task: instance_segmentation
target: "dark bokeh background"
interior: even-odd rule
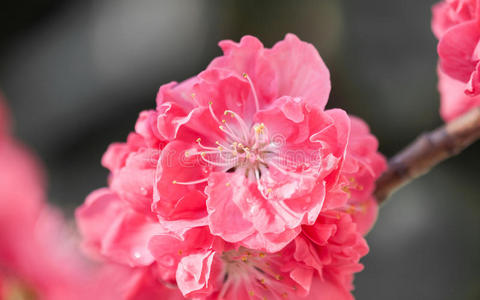
[[[438,114],[438,95],[436,89],[436,42],[430,30],[431,6],[434,0],[286,1],[130,0],[21,0],[0,2],[0,84],[16,120],[16,134],[37,152],[48,168],[50,200],[64,207],[69,215],[90,191],[105,184],[107,172],[98,163],[109,142],[124,140],[133,126],[139,111],[153,107],[158,86],[171,80],[182,80],[199,72],[220,52],[216,45],[219,40],[227,38],[237,40],[244,34],[254,34],[268,46],[281,39],[286,32],[292,32],[317,47],[332,72],[333,89],[329,107],[340,107],[367,120],[381,143],[381,150],[390,157],[422,131],[429,130],[441,124]],[[478,143],[461,155],[435,168],[431,173],[400,191],[382,208],[378,222],[368,237],[372,252],[363,260],[367,268],[357,276],[355,294],[358,300],[386,299],[480,299],[480,200],[479,193],[480,147]]]

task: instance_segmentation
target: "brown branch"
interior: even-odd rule
[[[471,144],[480,138],[480,107],[474,109],[443,126],[431,132],[425,133],[420,136],[411,144],[399,153],[389,160],[388,169],[377,181],[377,186],[375,191],[375,195],[378,203],[382,203],[395,191],[412,180],[428,172],[430,169],[444,160],[459,153]]]

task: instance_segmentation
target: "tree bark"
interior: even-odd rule
[[[376,186],[375,195],[379,204],[383,202],[395,191],[412,180],[428,172],[431,168],[450,157],[456,155],[480,138],[480,107],[477,107],[439,128],[431,132],[425,133],[420,136],[411,144],[399,153],[389,160],[388,168],[377,181]]]

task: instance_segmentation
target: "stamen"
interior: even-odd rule
[[[212,147],[206,146],[201,143],[201,139],[199,137],[197,140],[198,145],[202,148],[206,150],[212,150],[214,151],[219,150],[215,147]]]
[[[225,133],[233,139],[238,141],[239,137],[235,135],[228,125],[228,124],[225,123],[225,124],[228,129],[228,130],[222,125],[219,126],[219,129],[223,132]]]
[[[246,141],[247,139],[248,141],[248,131],[249,131],[248,127],[242,118],[236,113],[230,110],[226,110],[224,113],[228,114],[229,113],[238,121],[242,129],[242,133]]]
[[[224,168],[229,169],[234,166],[231,162],[223,163],[212,161],[206,158],[204,153],[201,156],[202,160],[212,165],[219,167],[226,167]]]
[[[213,102],[211,101],[210,100],[208,107],[209,107],[209,111],[212,116],[212,117],[218,124],[222,124],[220,122],[213,111],[212,104],[213,106]]]
[[[192,185],[202,183],[208,181],[208,177],[203,179],[193,181],[183,182],[182,182],[175,180],[172,181],[172,184],[187,185]]]
[[[247,73],[243,73],[243,76],[248,82],[252,91],[254,97],[256,110],[258,112],[260,109],[258,98],[253,83],[249,77]]]

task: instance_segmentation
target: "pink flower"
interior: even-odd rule
[[[248,297],[252,292],[257,296],[308,295],[331,295],[329,299],[350,299],[352,274],[360,269],[357,260],[369,250],[360,235],[369,229],[375,220],[377,208],[372,195],[375,180],[385,168],[385,160],[377,151],[378,143],[361,120],[350,117],[340,109],[324,110],[330,88],[329,73],[315,49],[292,35],[288,36],[271,49],[267,49],[254,37],[244,37],[239,44],[229,41],[220,42],[224,55],[216,59],[199,75],[179,84],[171,83],[161,87],[157,97],[157,109],[141,113],[135,127],[125,143],[111,144],[101,162],[110,170],[109,187],[92,192],[76,213],[77,222],[84,239],[84,246],[91,254],[114,263],[130,267],[132,272],[144,274],[162,290],[166,287],[177,286],[184,296],[205,299]],[[329,232],[320,243],[301,232],[303,228],[315,228],[324,226],[328,222]],[[265,274],[264,282],[255,279],[259,272]],[[276,273],[272,273],[261,262],[270,264]],[[330,220],[327,216],[333,212],[335,217]],[[328,253],[329,257],[324,259],[322,252]],[[301,252],[301,260],[294,256]]]
[[[363,269],[358,260],[369,251],[366,243],[349,214],[336,211],[323,212],[314,225],[305,227],[303,233],[279,252],[269,253],[243,248],[229,248],[225,245],[220,250],[213,248],[186,256],[181,259],[176,275],[177,283],[184,296],[205,299],[279,299],[283,298],[294,299],[354,299],[350,293],[353,288],[353,273]]]
[[[45,190],[42,170],[35,158],[21,145],[11,137],[6,129],[8,125],[4,118],[6,113],[0,100],[0,115],[2,115],[0,132],[0,282],[0,299],[84,299],[86,291],[85,286],[90,285],[89,270],[75,249],[75,244],[61,215],[54,209],[45,203]]]
[[[337,171],[343,160],[349,129],[349,117],[340,110],[323,111],[330,88],[328,71],[314,48],[289,34],[284,40],[271,49],[265,49],[257,39],[245,36],[239,44],[227,41],[220,44],[226,54],[214,60],[206,70],[196,77],[180,84],[169,84],[161,87],[157,100],[157,110],[142,112],[136,126],[136,132],[130,135],[126,144],[113,144],[104,156],[103,164],[111,170],[110,188],[136,211],[160,218],[167,229],[182,234],[186,228],[208,225],[212,233],[227,241],[252,248],[277,251],[290,242],[299,233],[301,224],[313,224],[321,209],[327,188],[335,184]],[[231,215],[230,222],[225,222],[221,216],[227,212]]]
[[[294,35],[290,35],[271,49],[264,49],[259,41],[252,37],[246,37],[238,44],[227,42],[220,43],[226,55],[214,60],[207,69],[197,77],[175,87],[167,86],[161,88],[157,99],[158,107],[148,120],[153,120],[160,136],[168,141],[160,156],[155,179],[153,211],[167,221],[176,221],[192,217],[200,225],[208,224],[212,233],[227,241],[250,248],[277,251],[290,242],[299,233],[301,224],[313,224],[321,209],[327,187],[336,183],[336,171],[343,161],[349,128],[349,117],[341,110],[323,111],[329,90],[328,71],[312,46],[301,42]],[[231,216],[227,222],[223,215]]]
[[[466,83],[465,92],[468,95],[475,96],[480,93],[480,82],[478,72],[480,58],[479,53],[480,31],[479,6],[476,0],[458,0],[443,2],[434,7],[434,16],[432,24],[433,31],[439,39],[438,50],[441,70],[454,79]]]
[[[434,33],[439,40],[438,51],[440,58],[438,71],[439,81],[439,88],[441,99],[441,114],[444,120],[449,121],[473,108],[480,105],[479,96],[480,92],[479,88],[480,84],[478,72],[480,58],[477,50],[480,40],[480,25],[479,12],[480,6],[477,0],[446,0],[434,5],[433,10],[432,29]]]

